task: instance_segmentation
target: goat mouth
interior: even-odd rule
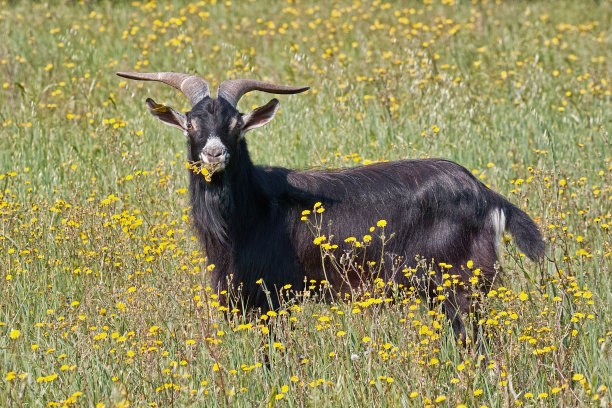
[[[220,161],[211,163],[207,161],[203,160],[187,162],[187,168],[191,170],[196,174],[202,174],[208,183],[210,182],[213,174],[224,169],[225,167],[225,161]]]

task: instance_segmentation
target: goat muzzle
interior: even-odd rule
[[[203,150],[201,156],[204,161],[210,164],[214,164],[218,163],[225,162],[227,157],[227,152],[225,148],[221,147],[215,147]]]
[[[207,168],[210,171],[212,167],[215,170],[222,170],[225,166],[229,158],[229,153],[225,145],[217,138],[212,138],[214,139],[210,139],[202,149],[199,155],[200,160],[203,166]]]

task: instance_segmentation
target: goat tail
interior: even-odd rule
[[[531,260],[536,261],[545,255],[545,244],[543,240],[542,235],[533,219],[523,211],[503,198],[503,204],[491,213],[491,219],[494,227],[500,235],[503,230],[510,232],[514,239],[519,249],[527,255]]]

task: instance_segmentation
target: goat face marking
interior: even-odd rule
[[[191,124],[191,128],[187,127],[184,132],[187,137],[189,152],[189,159],[193,161],[201,161],[207,164],[214,164],[218,166],[216,171],[222,171],[230,165],[230,158],[234,157],[241,134],[242,119],[240,113],[233,107],[223,100],[206,98],[197,105],[187,115],[187,125]]]
[[[194,107],[192,111],[187,114],[187,127],[184,131],[189,148],[189,159],[193,161],[201,161],[206,164],[217,165],[216,171],[221,171],[227,168],[230,163],[230,159],[235,154],[241,133],[240,129],[241,121],[240,113],[225,101],[206,98]]]

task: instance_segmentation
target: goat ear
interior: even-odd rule
[[[169,107],[164,105],[158,104],[149,97],[146,101],[147,106],[150,112],[162,122],[166,124],[177,128],[183,131],[186,131],[187,120],[185,115],[176,111]]]
[[[260,127],[266,124],[272,120],[276,113],[279,107],[279,101],[275,98],[266,104],[255,109],[249,113],[242,115],[243,123],[242,132],[246,132],[246,131]]]

